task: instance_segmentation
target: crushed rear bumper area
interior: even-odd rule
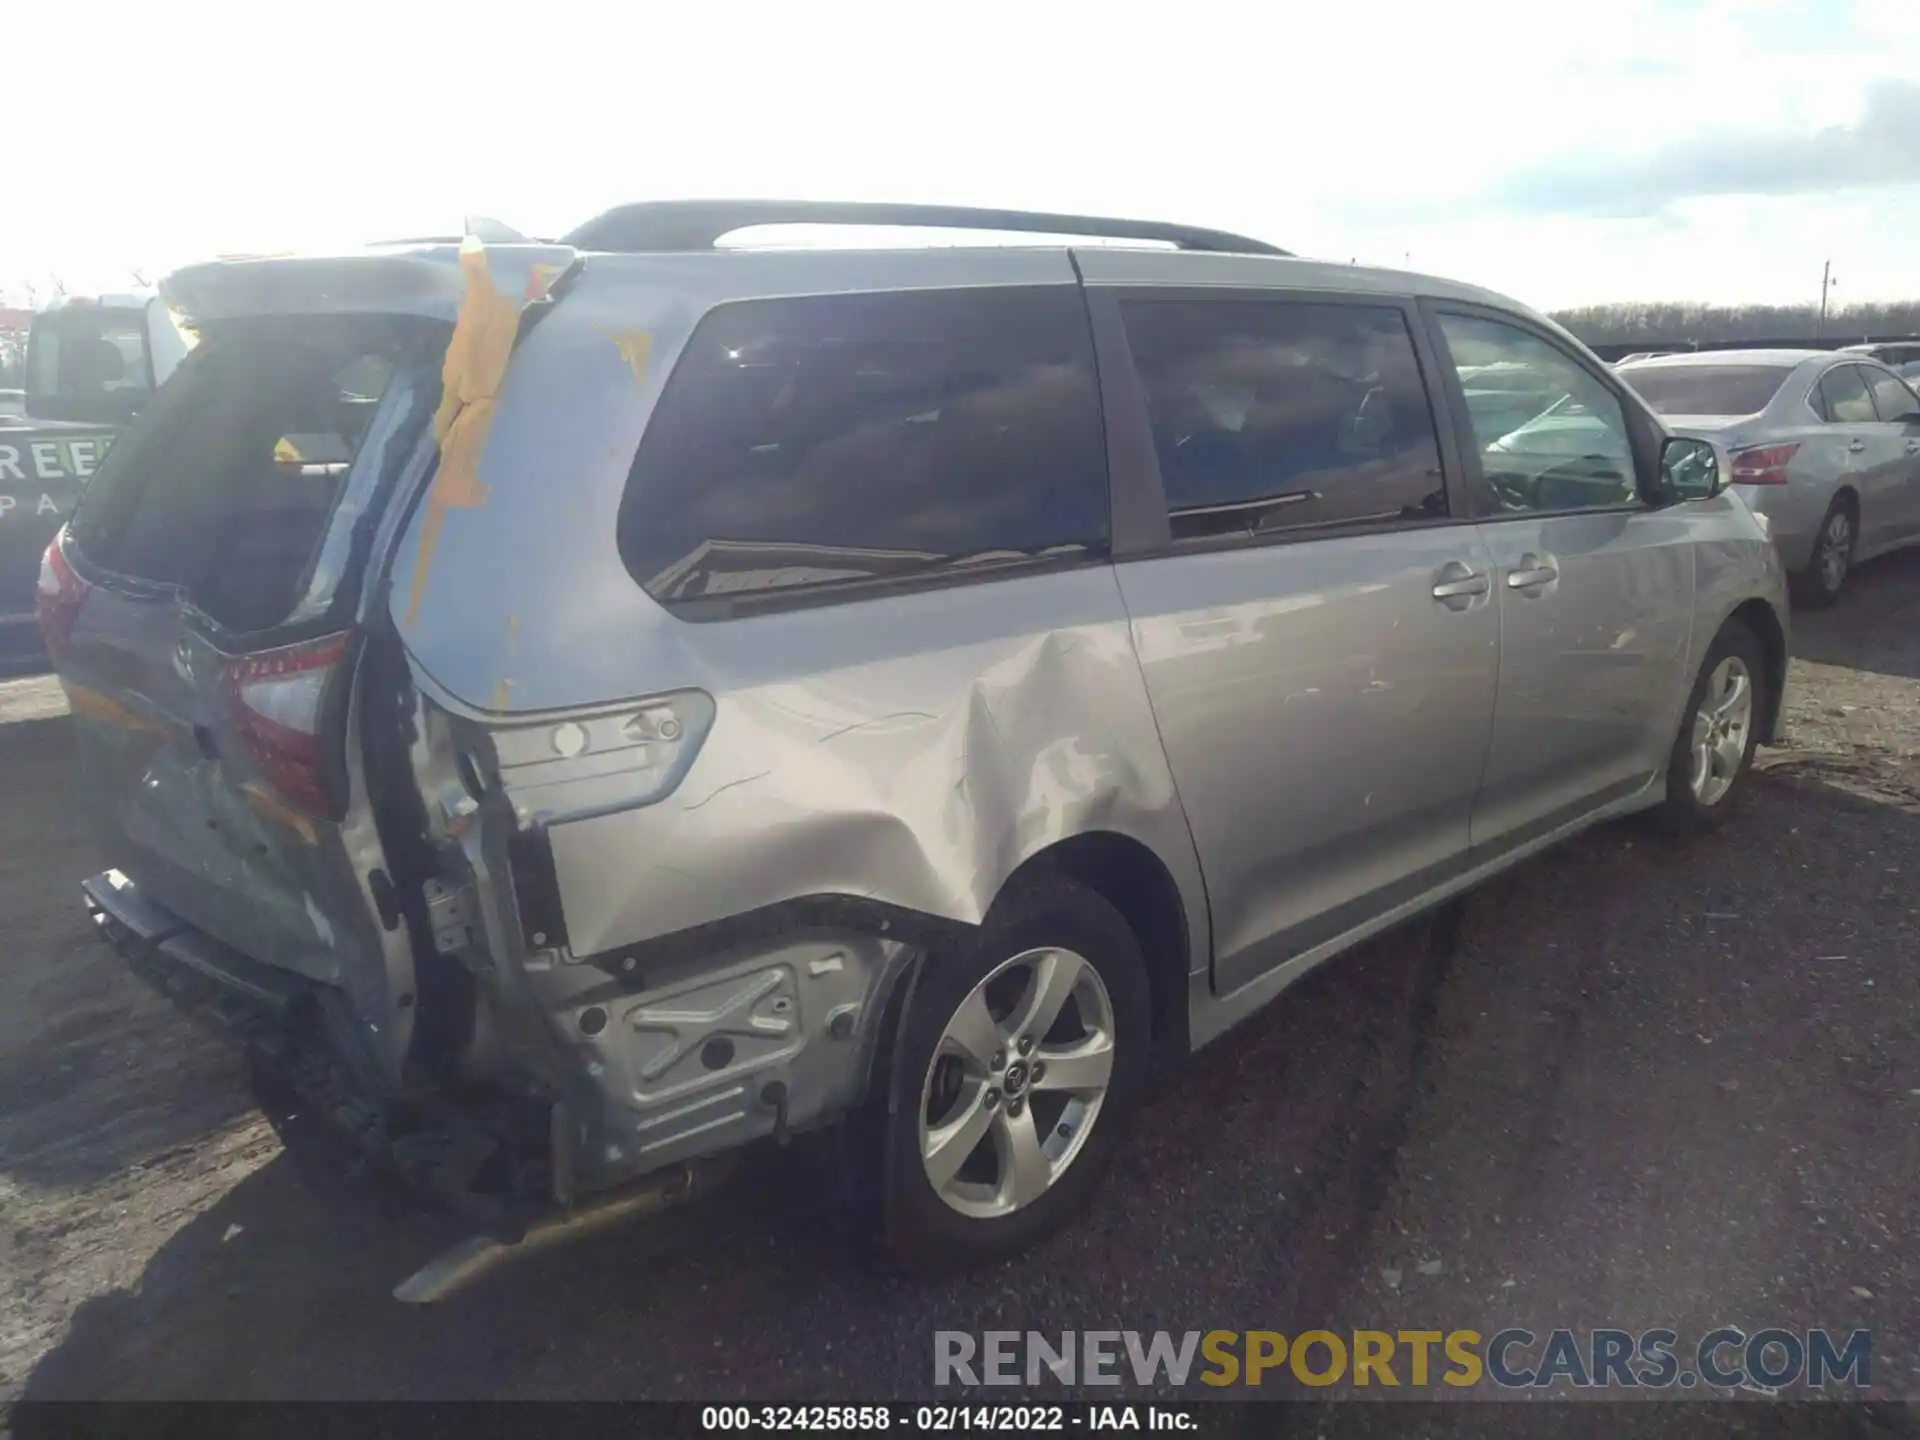
[[[538,1101],[504,1096],[462,1095],[457,1105],[444,1093],[428,1090],[383,1094],[350,1059],[350,1021],[343,1000],[330,987],[239,954],[147,898],[127,876],[111,869],[82,883],[86,908],[98,931],[141,979],[250,1059],[258,1097],[285,1141],[295,1143],[283,1121],[295,1107],[350,1146],[361,1178],[432,1208],[457,1210],[491,1223],[515,1225],[547,1204],[551,1188],[550,1107]]]

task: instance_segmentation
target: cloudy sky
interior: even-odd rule
[[[1609,0],[1558,9],[1529,0],[1281,6],[1189,0],[1176,5],[842,3],[838,0],[514,4],[344,0],[286,5],[15,0],[5,19],[7,141],[0,176],[0,293],[58,273],[70,288],[113,286],[207,254],[332,245],[451,228],[467,213],[493,214],[531,233],[555,233],[622,199],[757,195],[945,201],[1177,219],[1249,232],[1302,253],[1415,267],[1485,284],[1546,308],[1608,299],[1813,300],[1830,257],[1840,300],[1920,296],[1920,0]]]

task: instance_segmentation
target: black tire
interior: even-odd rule
[[[903,1009],[899,1041],[884,1098],[882,1207],[879,1238],[882,1256],[894,1266],[919,1273],[939,1273],[991,1261],[1023,1250],[1066,1222],[1088,1199],[1125,1135],[1150,1065],[1151,1006],[1145,962],[1138,940],[1120,913],[1096,892],[1065,878],[1051,876],[1020,884],[995,904],[970,952],[928,956]],[[949,1021],[975,988],[1013,957],[1041,947],[1057,947],[1083,957],[1105,987],[1113,1019],[1113,1061],[1107,1091],[1076,1156],[1038,1198],[1004,1215],[982,1218],[961,1213],[938,1194],[921,1158],[920,1125],[935,1054]]]
[[[1823,517],[1807,568],[1792,577],[1794,597],[1804,608],[1815,609],[1829,607],[1837,601],[1851,575],[1859,531],[1858,508],[1847,495],[1836,496]],[[1839,565],[1831,568],[1827,562],[1838,547]],[[1844,529],[1844,538],[1835,532]]]
[[[1747,779],[1765,708],[1776,680],[1768,672],[1764,647],[1753,631],[1737,619],[1726,622],[1713,642],[1691,688],[1669,759],[1665,800],[1649,814],[1656,827],[1672,835],[1689,836],[1707,833],[1726,823],[1738,809],[1747,787]],[[1694,727],[1715,670],[1731,656],[1745,666],[1751,688],[1752,703],[1741,755],[1729,788],[1711,803],[1705,803],[1692,787]]]

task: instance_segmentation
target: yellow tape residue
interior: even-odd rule
[[[632,370],[637,381],[644,382],[650,360],[651,336],[649,332],[638,330],[628,330],[611,336],[625,361]]]
[[[65,687],[70,712],[133,733],[162,733],[164,726],[135,712],[111,696],[90,687],[67,681]]]
[[[249,780],[242,783],[241,789],[256,813],[291,830],[310,846],[317,843],[318,835],[313,822],[303,813],[273,793],[259,781]]]
[[[501,293],[494,284],[481,242],[469,236],[462,244],[459,260],[466,286],[443,364],[443,396],[433,421],[433,434],[440,451],[439,465],[427,499],[405,621],[409,628],[416,622],[431,567],[448,511],[476,508],[486,503],[486,490],[477,473],[492,420],[496,393],[508,364],[524,301]],[[552,283],[537,266],[527,288]]]

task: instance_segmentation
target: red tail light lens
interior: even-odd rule
[[[245,752],[265,780],[282,798],[312,815],[327,816],[333,809],[324,771],[323,729],[333,685],[349,647],[351,633],[343,632],[313,641],[227,659],[222,663],[222,680],[235,732]]]
[[[49,655],[57,660],[67,647],[90,587],[74,572],[61,550],[65,532],[64,526],[43,553],[36,594],[36,617]]]
[[[1752,485],[1781,485],[1787,483],[1787,468],[1800,446],[1797,442],[1749,448],[1733,452],[1732,458],[1732,483]]]

